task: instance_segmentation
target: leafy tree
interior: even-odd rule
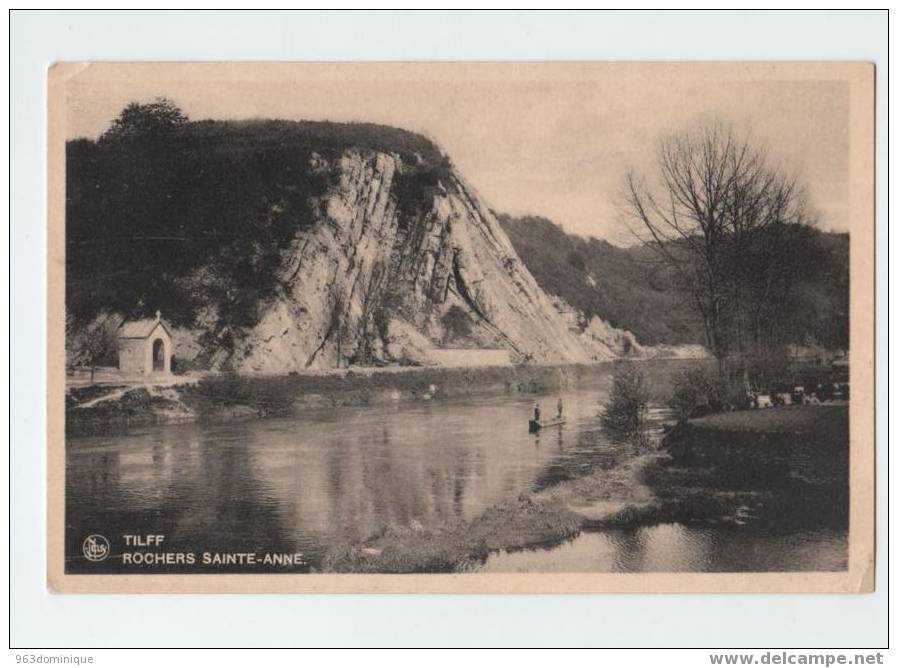
[[[71,362],[73,366],[90,367],[90,382],[94,381],[96,368],[102,366],[114,366],[117,362],[118,345],[116,327],[118,322],[107,318],[101,319],[90,326],[79,330],[75,327],[72,319],[68,313],[66,319],[66,351],[72,355]]]
[[[404,185],[412,192],[431,183],[451,185],[448,161],[432,140],[400,129],[362,123],[265,121],[189,121],[170,101],[158,100],[149,104],[132,102],[122,111],[99,141],[73,140],[66,145],[66,305],[80,328],[102,310],[143,318],[160,308],[175,325],[192,325],[200,314],[212,340],[226,341],[259,320],[259,306],[280,287],[282,259],[298,235],[313,228],[321,220],[320,202],[335,173],[334,167],[347,150],[388,153],[401,156]],[[400,197],[395,181],[392,194]]]
[[[165,98],[159,97],[154,102],[146,103],[131,102],[121,111],[118,117],[114,119],[110,127],[100,138],[100,142],[105,143],[143,141],[151,141],[166,137],[188,122],[188,117],[171,101]]]

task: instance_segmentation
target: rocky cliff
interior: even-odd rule
[[[283,256],[276,295],[263,306],[260,322],[243,336],[232,352],[230,362],[239,372],[274,373],[287,369],[326,368],[347,364],[428,363],[428,350],[435,347],[500,348],[509,350],[513,359],[545,362],[586,361],[591,357],[520,261],[496,219],[476,193],[452,170],[449,183],[439,183],[430,204],[404,218],[392,185],[405,165],[395,155],[348,152],[331,164],[316,163],[313,168],[330,172],[334,184],[318,202],[319,220],[311,229],[300,231]]]
[[[279,373],[353,365],[429,364],[432,349],[503,349],[512,362],[587,362],[635,352],[633,337],[595,322],[583,324],[545,294],[518,256],[494,214],[436,146],[423,137],[392,128],[359,124],[205,121],[180,125],[163,138],[80,140],[69,144],[67,167],[67,301],[70,353],[96,329],[159,309],[175,328],[175,364],[248,373]]]

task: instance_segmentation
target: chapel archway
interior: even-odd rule
[[[153,342],[152,355],[152,367],[154,372],[158,372],[165,371],[165,345],[162,339],[157,339]]]

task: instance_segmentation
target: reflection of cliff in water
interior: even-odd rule
[[[426,457],[396,447],[391,437],[391,430],[385,427],[368,436],[334,435],[313,447],[296,441],[297,455],[286,451],[254,461],[258,475],[269,482],[286,524],[294,535],[300,535],[303,549],[311,553],[318,551],[320,545],[359,541],[388,526],[409,526],[416,522],[427,526],[462,516],[466,484],[477,455],[452,447],[439,448]],[[255,445],[261,445],[268,435],[257,435]]]
[[[198,561],[202,551],[217,552],[294,551],[294,542],[284,534],[277,504],[272,501],[269,488],[251,476],[250,454],[246,446],[246,430],[240,425],[229,425],[228,434],[206,433],[192,424],[188,427],[172,427],[129,437],[125,448],[118,447],[119,437],[82,447],[76,442],[67,455],[66,553],[68,572],[135,572],[135,567],[122,566],[121,552],[148,549],[126,546],[124,535],[164,535],[164,540],[157,552],[194,552]],[[81,557],[81,543],[90,533],[101,533],[111,542],[111,557],[101,564],[90,563]],[[144,571],[162,573],[183,570],[179,565],[142,566]]]
[[[271,482],[282,511],[281,515],[293,533],[306,537],[304,548],[314,554],[323,546],[356,543],[389,528],[430,528],[479,515],[489,506],[527,488],[535,471],[547,456],[510,439],[495,438],[491,448],[474,440],[477,427],[492,411],[487,407],[467,406],[463,409],[428,418],[429,408],[421,408],[418,420],[385,419],[390,424],[368,428],[368,424],[385,420],[379,411],[358,411],[352,430],[318,430],[312,443],[302,433],[279,455],[256,459],[257,475]],[[508,449],[527,448],[516,460]],[[259,444],[271,438],[270,434],[256,434]],[[270,430],[283,428],[272,424]]]
[[[538,440],[527,433],[527,421],[533,406],[533,395],[512,394],[405,404],[304,410],[301,417],[249,421],[244,423],[170,425],[125,435],[70,438],[68,447],[69,555],[80,555],[79,543],[88,533],[149,533],[166,535],[165,548],[193,551],[300,551],[314,569],[326,552],[363,541],[386,530],[397,532],[433,529],[476,518],[488,508],[532,489],[535,480],[567,453],[567,442],[577,443],[577,432],[593,421],[601,391],[563,394],[569,421],[564,429]],[[101,568],[81,561],[77,568]],[[557,395],[544,400],[554,405]]]

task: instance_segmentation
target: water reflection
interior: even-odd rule
[[[279,507],[266,482],[254,477],[246,443],[250,425],[229,425],[227,430],[174,426],[134,433],[126,437],[92,437],[88,439],[70,439],[67,450],[66,483],[66,518],[67,568],[73,572],[122,571],[121,553],[125,550],[125,534],[162,534],[166,550],[248,551],[262,548],[288,551],[294,547],[294,540],[283,533]],[[100,565],[89,563],[79,555],[81,542],[89,533],[99,533],[107,537],[112,545],[112,556]],[[176,570],[157,566],[156,573]]]
[[[525,550],[513,552],[501,551],[490,556],[479,571],[497,573],[534,572],[658,572],[663,573],[686,572],[751,572],[838,571],[847,568],[847,538],[844,532],[829,530],[799,531],[785,538],[744,528],[721,525],[692,527],[674,523],[634,529],[611,530],[599,533],[584,533],[573,540],[550,549]]]
[[[198,550],[301,550],[313,567],[329,548],[360,541],[390,527],[433,527],[458,519],[472,519],[490,506],[588,466],[595,447],[583,438],[607,392],[602,384],[592,390],[563,394],[568,424],[533,437],[526,432],[533,396],[519,395],[371,407],[311,410],[297,418],[264,420],[218,425],[186,424],[143,429],[126,435],[69,438],[67,450],[68,546],[73,570],[100,568],[78,557],[80,541],[90,533],[102,533],[115,542],[124,533],[164,533],[167,548]]]
[[[534,491],[597,469],[613,469],[633,456],[632,445],[612,442],[600,429],[596,413],[608,396],[608,376],[588,388],[562,393],[567,424],[532,435],[526,431],[535,395],[507,394],[418,403],[308,410],[298,417],[213,425],[181,424],[135,430],[125,435],[69,437],[66,456],[67,568],[72,572],[105,572],[122,570],[123,534],[165,534],[165,549],[201,552],[302,552],[308,561],[302,568],[315,568],[327,552],[368,538],[387,529],[433,527],[477,517],[487,508],[526,491]],[[738,527],[700,528],[664,525],[637,530],[587,534],[554,550],[494,554],[483,567],[489,570],[651,571],[682,570],[787,570],[827,560],[825,545],[837,544],[839,532],[808,537],[797,527],[784,539]],[[111,540],[113,557],[97,565],[81,557],[81,543],[90,533],[101,533]],[[557,393],[540,397],[543,406],[555,406]],[[174,566],[153,569],[153,573],[180,570]]]
[[[435,527],[454,520],[474,518],[490,506],[538,486],[541,475],[558,465],[565,429],[536,436],[527,435],[527,421],[533,398],[513,396],[496,398],[400,406],[348,409],[348,420],[333,421],[333,411],[323,411],[298,424],[295,420],[270,422],[252,434],[250,447],[259,454],[252,462],[257,477],[271,482],[289,534],[306,537],[305,549],[317,554],[328,546],[358,542],[389,527]],[[570,429],[576,430],[581,422],[592,421],[602,390],[566,396]]]

